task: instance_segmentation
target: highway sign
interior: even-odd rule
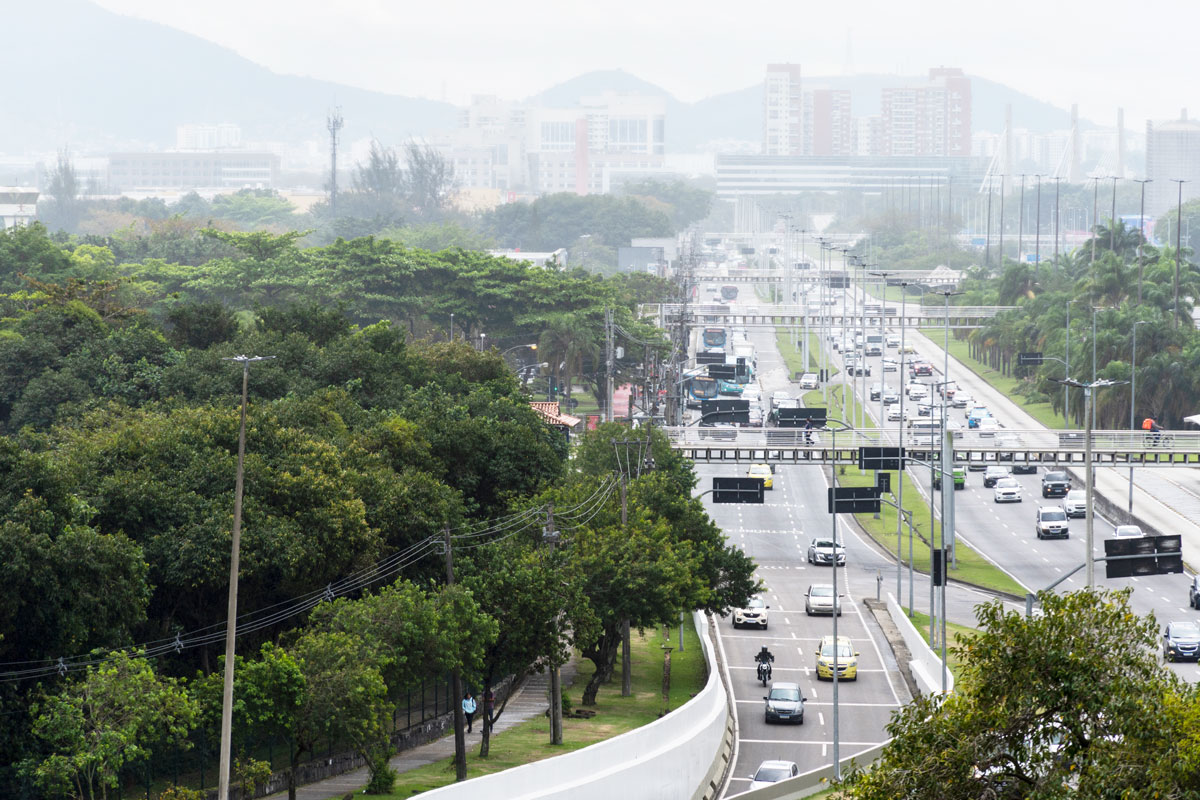
[[[828,509],[829,513],[871,513],[880,511],[880,493],[878,488],[874,486],[858,487],[830,487],[827,491]]]
[[[899,447],[859,447],[859,468],[862,469],[895,471],[903,468],[902,463],[905,456],[904,449]]]
[[[714,503],[749,503],[762,504],[764,500],[764,480],[760,478],[738,477],[714,477],[712,491]]]

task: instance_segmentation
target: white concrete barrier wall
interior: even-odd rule
[[[619,736],[570,753],[423,793],[421,797],[442,800],[501,798],[508,800],[611,800],[615,798],[676,798],[690,800],[707,777],[720,749],[729,714],[726,693],[710,643],[706,618],[697,612],[693,618],[708,666],[709,677],[705,688],[689,702],[656,721]]]
[[[910,668],[919,689],[925,693],[940,693],[942,686],[942,663],[940,657],[930,648],[925,639],[917,630],[902,607],[890,592],[886,603],[889,613],[900,632],[911,654]],[[954,675],[947,672],[947,691],[952,692],[954,688]]]

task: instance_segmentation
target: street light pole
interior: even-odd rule
[[[1055,266],[1057,269],[1059,262],[1060,228],[1059,216],[1060,218],[1060,184],[1062,180],[1060,176],[1054,176],[1055,186],[1055,237],[1054,258]]]
[[[1110,176],[1113,182],[1112,195],[1112,201],[1110,219],[1110,252],[1115,252],[1115,231],[1116,223],[1115,210],[1117,183],[1119,176]]]
[[[240,363],[243,367],[243,374],[234,503],[234,515],[231,539],[230,579],[228,597],[225,658],[224,665],[218,784],[218,800],[229,800],[229,783],[231,775],[231,736],[238,584],[244,479],[244,465],[249,364],[274,358],[274,356],[251,356],[239,355],[221,359]]]
[[[1093,428],[1089,414],[1092,401],[1092,393],[1094,389],[1123,384],[1125,381],[1099,380],[1088,383],[1067,379],[1060,382],[1068,386],[1084,389],[1085,407],[1085,464],[1086,484],[1085,543],[1086,549],[1085,558],[1087,587],[1091,588],[1095,586],[1094,563],[1094,516],[1093,511],[1094,479],[1094,467],[1092,457],[1092,442]]]
[[[1135,423],[1136,381],[1137,327],[1148,322],[1144,321],[1135,321],[1133,325],[1132,359],[1131,372],[1130,426],[1131,432],[1136,430]],[[1131,464],[1129,471],[1128,510],[1132,514],[1133,504],[1133,468]]]
[[[1022,261],[1023,226],[1024,218],[1024,205],[1025,183],[1026,174],[1021,172],[1021,186],[1018,232],[1018,237],[1017,260]]]
[[[1139,240],[1137,253],[1138,257],[1138,303],[1142,303],[1143,262],[1144,246],[1146,239],[1144,232],[1144,208],[1145,184],[1152,181],[1152,179],[1141,179],[1136,181],[1141,184],[1141,194],[1139,210]]]
[[[1035,175],[1037,188],[1036,197],[1037,197],[1035,219],[1036,226],[1035,245],[1035,262],[1040,269],[1040,227],[1041,223],[1040,212],[1040,191],[1041,177],[1040,173]]]
[[[1174,319],[1174,327],[1179,328],[1179,287],[1180,265],[1180,256],[1182,225],[1181,211],[1182,197],[1182,188],[1183,184],[1190,181],[1183,179],[1170,179],[1178,184],[1176,239],[1173,315]]]

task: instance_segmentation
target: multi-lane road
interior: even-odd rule
[[[794,760],[802,771],[828,764],[832,758],[833,712],[831,683],[817,680],[814,669],[817,641],[833,631],[830,617],[806,617],[803,596],[809,584],[830,582],[830,567],[807,565],[804,554],[812,536],[829,536],[833,522],[826,509],[827,471],[814,466],[778,466],[765,505],[709,505],[709,512],[730,539],[756,559],[770,609],[768,630],[734,630],[728,617],[720,625],[722,644],[729,661],[739,720],[738,750],[727,795],[748,789],[750,775],[762,760]],[[847,566],[838,570],[839,590],[847,596],[838,632],[854,641],[861,677],[855,682],[839,682],[839,745],[843,759],[882,742],[891,713],[909,698],[888,644],[861,599],[876,596],[882,575],[882,592],[896,591],[896,564],[846,520],[839,520],[839,535],[847,549]],[[956,535],[1032,592],[1053,583],[1084,560],[1083,520],[1072,520],[1069,540],[1038,540],[1033,532],[1036,507],[1061,501],[1041,499],[1041,472],[1034,475],[1018,475],[1024,498],[1022,503],[994,504],[992,489],[982,487],[982,472],[967,472],[967,488],[956,492]],[[1100,564],[1096,565],[1097,584],[1108,587],[1133,586],[1133,605],[1140,614],[1154,614],[1160,622],[1198,614],[1187,606],[1189,575],[1175,575],[1107,580]],[[764,723],[764,688],[755,678],[753,656],[764,643],[776,654],[774,679],[799,683],[807,699],[804,725],[787,726]],[[771,329],[750,329],[746,334],[758,353],[758,378],[764,399],[780,388],[799,394],[786,372]],[[973,624],[972,607],[988,596],[968,587],[952,586],[948,592],[948,618],[959,623]],[[933,384],[943,381],[941,350],[918,334],[910,334],[920,353],[934,364]],[[978,399],[992,393],[981,379],[966,371],[948,376]],[[865,384],[881,381],[902,392],[907,375],[881,372],[879,358],[871,358],[872,376]],[[703,490],[715,475],[740,474],[736,465],[696,465]],[[1103,555],[1103,540],[1112,535],[1113,526],[1097,514],[1095,521],[1095,555]],[[918,610],[928,612],[928,582],[918,574],[913,592]],[[1200,666],[1174,663],[1169,666],[1188,680],[1200,680]],[[916,466],[910,470],[928,503],[929,472]],[[1084,587],[1085,577],[1081,571],[1060,584],[1060,592]],[[952,410],[949,417],[965,424],[962,410]],[[869,414],[878,415],[878,401],[866,404]],[[1004,410],[992,409],[1004,425]],[[908,591],[907,573],[902,571],[904,590]],[[895,348],[884,354],[897,357]]]

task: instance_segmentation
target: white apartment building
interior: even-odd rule
[[[762,155],[802,155],[804,150],[803,111],[803,96],[800,64],[768,64],[764,84],[763,131]]]
[[[1200,122],[1188,119],[1185,108],[1179,120],[1163,121],[1146,121],[1146,176],[1153,182],[1146,184],[1146,215],[1156,217],[1176,208],[1179,201],[1180,185],[1174,181],[1182,180],[1182,199],[1186,201],[1200,195]]]

